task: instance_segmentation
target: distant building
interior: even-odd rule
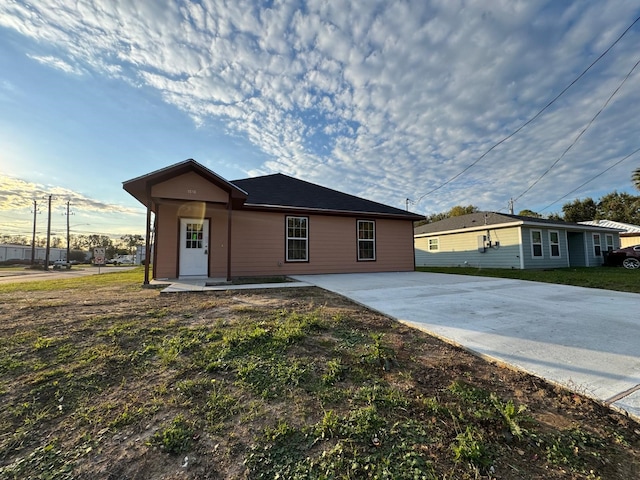
[[[468,266],[479,268],[545,269],[575,267],[591,267],[603,265],[607,252],[620,247],[619,230],[599,224],[589,225],[492,212],[477,212],[470,214],[454,217],[416,227],[414,233],[416,266],[441,266],[445,267]]]
[[[640,226],[626,223],[607,220],[595,220],[593,221],[589,221],[579,222],[580,224],[598,226],[617,229],[620,230],[620,239],[621,249],[630,246],[640,245]]]
[[[26,261],[30,262],[32,255],[32,246],[28,245],[22,245],[0,244],[0,262],[8,262],[15,261],[23,264]],[[66,249],[58,248],[50,248],[49,257],[49,262],[51,263],[59,260],[66,261]],[[35,247],[35,258],[36,263],[40,263],[44,262],[46,255],[46,248],[42,247]]]

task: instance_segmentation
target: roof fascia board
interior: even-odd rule
[[[241,188],[232,183],[196,161],[192,159],[189,159],[184,161],[146,174],[123,182],[123,186],[125,190],[129,191],[128,186],[142,183],[152,186],[190,172],[196,173],[208,181],[217,185],[233,195],[233,193],[240,193],[240,196],[248,197],[248,193]]]
[[[507,228],[513,227],[520,226],[524,223],[521,221],[517,221],[515,222],[483,225],[449,230],[432,232],[423,233],[414,235],[417,239],[419,237],[449,234],[479,231],[490,229]]]
[[[621,232],[622,230],[612,228],[578,224],[544,223],[540,222],[519,220],[514,222],[507,223],[483,225],[465,228],[423,233],[414,235],[415,238],[419,238],[438,235],[443,235],[467,232],[480,231],[489,229],[506,228],[517,226],[535,227],[544,228],[559,228],[567,230],[590,231],[598,231]]]
[[[537,222],[534,220],[524,220],[523,222],[525,226],[532,226],[544,228],[551,228],[549,227],[562,228],[568,230],[577,230],[600,231],[604,230],[613,231],[620,231],[614,228],[601,226],[583,224],[578,222],[579,223],[549,223]]]
[[[388,218],[408,220],[414,221],[424,219],[424,217],[410,213],[406,215],[395,214],[380,212],[352,211],[348,210],[340,210],[316,208],[279,205],[256,204],[244,203],[243,209],[266,211],[289,211],[301,213],[314,213],[328,215],[351,216],[358,216],[363,217],[365,216],[381,218]]]
[[[593,231],[602,231],[617,232],[621,233],[622,232],[626,232],[626,230],[622,229],[615,228],[609,227],[600,227],[592,226],[591,228],[587,228],[586,230]]]

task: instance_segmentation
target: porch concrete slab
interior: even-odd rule
[[[316,275],[302,275],[292,277],[345,296],[361,304],[472,351],[486,358],[509,365],[570,389],[626,412],[640,420],[640,393],[634,389],[640,388],[640,294],[507,279],[415,272],[391,273]]]
[[[302,281],[275,283],[243,284],[235,285],[224,280],[207,278],[203,279],[183,279],[161,280],[154,280],[150,282],[153,285],[167,285],[167,287],[161,290],[161,293],[174,293],[181,292],[243,290],[260,289],[289,288],[309,287],[313,285]]]

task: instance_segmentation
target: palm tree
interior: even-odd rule
[[[633,172],[632,177],[632,181],[636,189],[640,190],[640,168],[638,168]]]

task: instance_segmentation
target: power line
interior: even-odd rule
[[[640,60],[638,60],[631,69],[618,86],[612,93],[599,110],[592,118],[582,131],[579,133],[573,141],[564,151],[552,164],[548,169],[544,172],[522,193],[514,199],[514,202],[518,200],[527,193],[549,173],[560,161],[579,140],[583,135],[591,126],[597,118],[608,105],[613,98],[619,91],[636,68],[640,64]]]
[[[564,94],[568,90],[576,83],[597,63],[617,44],[640,19],[638,16],[626,30],[601,54],[581,73],[566,87],[558,94],[545,106],[532,117],[521,125],[511,133],[494,144],[485,152],[473,162],[466,167],[460,172],[449,179],[437,187],[420,196],[416,202],[417,204],[425,197],[437,191],[455,180],[478,163],[494,149],[506,141],[514,136],[540,116]]]
[[[564,199],[584,186],[603,175],[605,173],[621,163],[637,153],[640,152],[640,147],[635,150],[601,172],[574,189],[569,192],[548,205],[539,211],[541,212],[545,210],[555,204]]]

